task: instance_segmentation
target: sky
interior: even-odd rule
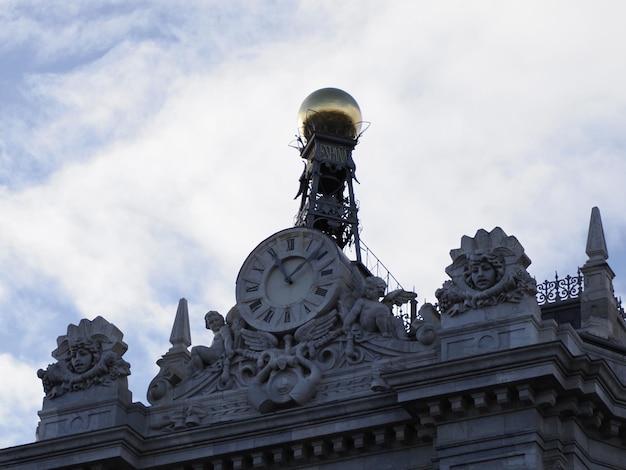
[[[292,226],[299,202],[294,200],[303,164],[294,144],[299,106],[310,93],[325,86],[343,89],[356,99],[369,126],[354,151],[361,238],[406,289],[417,291],[419,303],[436,302],[434,292],[445,281],[450,249],[459,248],[461,237],[498,226],[518,239],[533,262],[527,270],[538,280],[573,274],[586,262],[585,245],[592,206],[600,207],[617,296],[626,296],[626,202],[623,179],[626,172],[626,3],[618,1],[497,1],[331,0],[129,1],[0,0],[0,377],[0,448],[33,442],[44,392],[35,371],[56,361],[50,355],[69,324],[101,315],[120,329],[129,348],[124,357],[131,365],[129,384],[134,400],[147,404],[146,391],[157,370],[156,361],[170,348],[169,337],[179,298],[188,299],[193,344],[211,344],[211,333],[204,329],[203,314],[212,309],[225,314],[235,303],[234,290],[237,273],[250,250],[274,232]]]

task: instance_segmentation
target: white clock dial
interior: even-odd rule
[[[246,259],[238,275],[236,289],[237,303],[240,314],[247,323],[257,329],[272,332],[291,331],[318,315],[327,312],[335,307],[341,289],[350,276],[350,262],[330,237],[317,230],[303,227],[295,227],[278,232],[259,244]]]

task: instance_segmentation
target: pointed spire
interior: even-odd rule
[[[191,345],[191,340],[189,318],[187,300],[184,298],[180,298],[175,318],[170,337],[170,342],[173,346],[173,349],[180,347],[184,349]]]
[[[615,275],[607,262],[608,252],[599,210],[597,207],[593,207],[591,215],[586,250],[589,259],[580,269],[583,275],[584,285],[580,306],[581,310],[581,329],[586,333],[613,341],[622,345],[626,345],[626,325],[618,309],[612,281]]]
[[[608,259],[608,253],[600,213],[598,207],[593,207],[592,209],[586,247],[586,253],[590,259],[603,260]]]

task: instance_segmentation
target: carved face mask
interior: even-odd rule
[[[472,265],[471,270],[471,278],[474,285],[480,290],[485,290],[495,285],[497,276],[496,270],[494,268],[490,263],[486,262],[480,262]]]
[[[84,373],[92,367],[93,358],[93,354],[89,350],[85,348],[79,348],[73,352],[70,362],[76,373]]]

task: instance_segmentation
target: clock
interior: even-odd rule
[[[350,261],[331,238],[318,230],[304,227],[294,227],[277,232],[259,244],[245,260],[238,274],[236,284],[236,297],[238,309],[241,316],[247,323],[258,330],[276,333],[291,331],[310,320],[335,308],[342,289],[351,284]]]

